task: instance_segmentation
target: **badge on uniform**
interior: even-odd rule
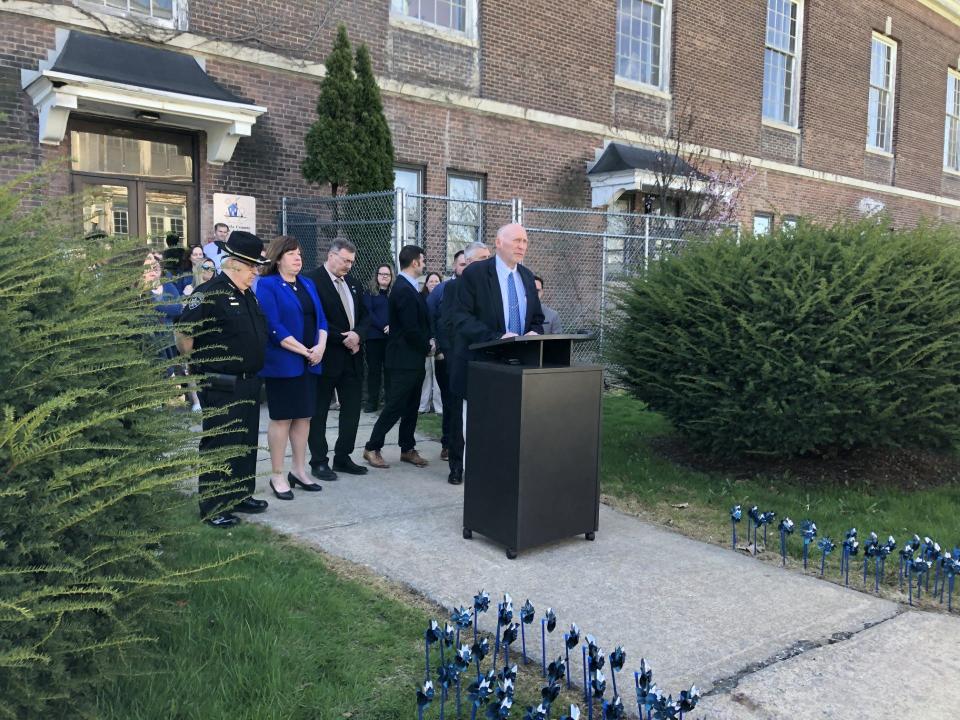
[[[192,310],[199,307],[203,300],[203,293],[195,293],[192,294],[188,303],[188,308]]]

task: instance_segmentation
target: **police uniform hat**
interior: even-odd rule
[[[215,241],[216,246],[224,253],[248,263],[259,265],[267,265],[269,261],[262,257],[264,246],[263,242],[255,235],[246,231],[236,230],[231,233],[226,241]]]

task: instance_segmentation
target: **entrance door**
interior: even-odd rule
[[[85,234],[100,233],[142,237],[149,244],[162,250],[167,233],[176,233],[185,245],[198,244],[197,184],[195,176],[196,154],[194,136],[155,129],[120,125],[106,125],[81,119],[71,122],[71,148],[74,190],[83,196],[83,228]]]

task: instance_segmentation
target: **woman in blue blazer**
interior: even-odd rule
[[[282,235],[272,242],[267,252],[268,263],[256,286],[256,296],[266,317],[268,326],[268,340],[264,367],[259,374],[265,379],[269,415],[268,440],[272,468],[271,489],[278,499],[293,500],[292,487],[298,485],[307,491],[320,491],[322,486],[311,481],[305,469],[305,456],[310,424],[316,408],[316,376],[322,372],[321,360],[326,349],[328,325],[313,281],[300,274],[303,264],[297,239]],[[292,471],[283,476],[284,458],[288,441],[292,449]]]

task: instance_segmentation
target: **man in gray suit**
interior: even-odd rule
[[[562,334],[563,330],[561,321],[556,310],[543,304],[543,289],[544,285],[543,280],[540,276],[534,276],[535,284],[538,296],[541,301],[541,307],[543,312],[544,318],[543,326],[544,334]]]

